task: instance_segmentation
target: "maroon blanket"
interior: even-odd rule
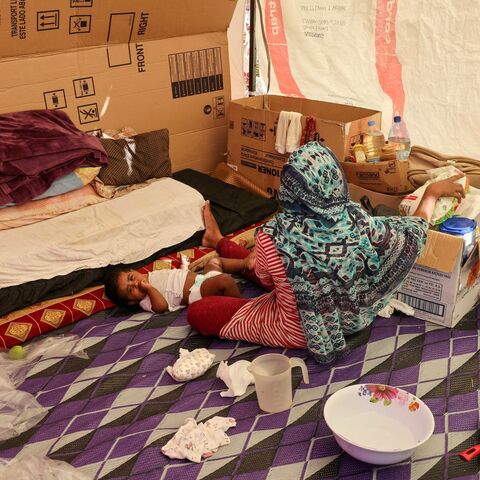
[[[87,134],[81,131],[72,123],[67,114],[60,110],[31,110],[0,115],[0,205],[11,203],[24,203],[46,191],[55,180],[71,172],[79,166],[101,166],[107,164],[107,156],[98,138]]]

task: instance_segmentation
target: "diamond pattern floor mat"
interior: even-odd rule
[[[480,442],[479,417],[479,314],[473,311],[454,329],[447,329],[409,317],[376,320],[370,328],[348,338],[348,354],[328,369],[315,364],[304,351],[266,348],[247,343],[201,337],[188,327],[185,310],[164,315],[154,315],[117,308],[101,312],[56,333],[71,333],[80,336],[89,359],[73,357],[40,361],[20,388],[33,394],[42,405],[50,409],[49,414],[36,426],[17,437],[0,444],[0,457],[12,458],[17,455],[36,454],[68,462],[92,479],[179,480],[334,480],[479,479],[480,457],[467,463],[460,460],[457,453]],[[435,416],[435,430],[431,439],[415,451],[412,459],[393,466],[375,467],[355,460],[339,448],[323,418],[323,407],[328,396],[347,385],[364,382],[387,384],[403,388],[423,399]],[[290,411],[266,415],[259,410],[253,385],[241,398],[221,398],[220,393],[226,387],[215,375],[218,361],[251,360],[261,354],[274,351],[306,358],[311,384],[303,385],[299,368],[293,371],[294,403]],[[160,450],[188,416],[203,421],[215,415],[235,417],[238,425],[228,431],[231,443],[200,464],[168,459]],[[180,348],[192,349],[206,347],[216,355],[215,364],[202,377],[186,383],[176,383],[164,370],[175,362]],[[243,282],[244,296],[253,296],[261,293],[257,287]]]

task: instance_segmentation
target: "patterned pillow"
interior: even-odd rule
[[[151,178],[159,178],[171,175],[171,162],[169,156],[169,133],[167,129],[144,133],[128,138],[113,139],[105,138],[99,138],[108,155],[109,164],[100,170],[98,177],[105,185],[129,185],[143,182]]]

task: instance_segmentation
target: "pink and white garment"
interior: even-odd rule
[[[229,444],[230,440],[225,432],[230,428],[236,426],[236,420],[231,417],[220,417],[216,416],[204,423],[198,423],[192,418],[187,418],[174,436],[161,450],[167,456],[173,459],[187,459],[199,463],[202,459],[211,457],[221,446]]]
[[[173,366],[167,366],[166,370],[173,379],[180,382],[194,379],[204,374],[213,363],[215,355],[211,353],[205,348],[201,348],[190,351],[180,348],[180,355]]]

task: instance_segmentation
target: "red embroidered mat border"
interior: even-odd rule
[[[103,285],[85,289],[72,296],[63,297],[41,302],[17,311],[12,312],[0,318],[0,348],[9,348],[42,334],[62,327],[112,307],[113,303],[105,297]],[[172,253],[159,258],[153,262],[137,269],[139,272],[146,273],[159,269],[170,268],[180,268],[180,254],[187,255],[190,259],[190,268],[200,268],[210,258],[216,254],[213,249],[199,246],[194,248]],[[249,248],[253,246],[255,229],[264,222],[259,222],[226,236],[226,237]]]

